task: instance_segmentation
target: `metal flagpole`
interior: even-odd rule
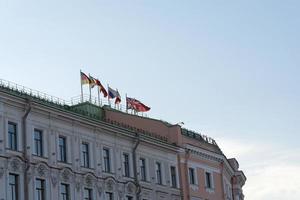
[[[125,97],[126,103],[125,101],[126,105],[126,113],[128,113],[128,108],[127,104],[128,106],[127,101],[127,93],[125,93]]]
[[[89,99],[90,103],[92,103],[91,92],[91,83],[89,81]],[[89,80],[90,78],[90,73],[89,75]]]
[[[97,85],[98,95],[98,103],[100,107],[100,87],[101,86]],[[99,82],[99,79],[98,80]]]
[[[109,98],[109,84],[107,84],[107,89],[108,93],[107,97],[109,106],[111,107],[111,104]]]
[[[83,92],[82,81],[81,72],[81,68],[80,71],[80,75],[81,89],[81,103],[83,103]]]

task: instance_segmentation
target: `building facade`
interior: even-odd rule
[[[197,200],[243,200],[242,187],[247,179],[239,168],[236,159],[227,159],[218,147],[215,142],[196,133],[183,129],[178,125],[174,125],[158,120],[129,114],[111,108],[107,106],[97,106],[87,102],[74,105],[63,104],[50,99],[22,91],[4,84],[0,84],[0,200],[53,200],[57,199],[68,200],[100,200]]]

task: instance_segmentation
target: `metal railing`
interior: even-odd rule
[[[114,109],[121,111],[126,112],[126,104],[116,104],[114,103],[114,99],[108,100],[108,98],[107,98],[91,96],[88,94],[83,94],[83,96],[79,95],[71,98],[71,100],[67,101],[63,99],[47,94],[43,92],[26,87],[13,82],[2,79],[0,79],[0,87],[2,87],[18,92],[18,93],[27,95],[46,101],[63,106],[63,105],[72,106],[85,102],[89,102],[97,106],[102,106],[107,105]],[[130,114],[134,114],[140,116],[149,117],[144,113],[137,113],[130,110],[126,113]]]

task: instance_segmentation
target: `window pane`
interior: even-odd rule
[[[146,163],[144,158],[140,158],[140,166],[141,180],[146,181]]]
[[[162,180],[161,169],[161,164],[158,162],[156,162],[156,172],[157,182],[158,184],[162,184]]]
[[[9,186],[8,191],[9,189],[9,194],[10,200],[18,200],[18,175],[14,174],[9,174]]]
[[[84,200],[92,200],[92,189],[86,188],[84,190]]]
[[[44,200],[45,198],[45,181],[41,179],[36,179],[36,199],[39,200]]]
[[[177,187],[177,181],[176,176],[177,178],[176,173],[176,168],[173,166],[172,165],[170,169],[171,171],[171,183],[172,187],[175,187],[173,188]]]
[[[103,149],[103,153],[104,159],[103,157],[104,161],[104,170],[105,172],[109,172],[111,171],[110,164],[110,156],[109,149],[105,148]]]
[[[15,123],[9,122],[8,123],[8,147],[13,150],[17,150],[17,125]]]
[[[67,162],[67,155],[66,138],[61,136],[59,138],[59,161],[66,162]]]
[[[34,145],[35,155],[42,156],[43,156],[43,146],[42,135],[42,131],[38,130],[35,129],[34,132]]]
[[[91,166],[89,164],[89,148],[87,143],[82,143],[82,161],[83,167],[87,167]]]
[[[125,177],[129,177],[130,175],[129,159],[129,155],[125,153],[123,155],[124,162],[123,160],[124,164],[123,162],[124,168],[124,175]]]
[[[61,189],[60,194],[61,194],[60,197],[61,200],[69,200],[69,185],[67,184],[61,184],[60,191]]]

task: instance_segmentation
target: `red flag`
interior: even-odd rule
[[[151,108],[145,105],[139,101],[133,98],[131,98],[127,97],[126,100],[127,105],[127,109],[132,109],[138,112],[146,112],[150,110]]]
[[[99,86],[100,93],[101,92],[102,92],[105,98],[106,96],[107,98],[107,91],[106,90],[98,79],[94,78],[91,76],[90,75],[91,84],[90,82],[91,86],[92,89],[95,85]]]

